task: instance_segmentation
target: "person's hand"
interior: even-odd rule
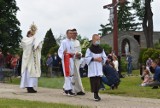
[[[76,58],[81,58],[81,54],[77,52],[76,55],[75,53]]]
[[[64,50],[63,54],[67,53],[67,50]]]
[[[94,61],[101,62],[102,62],[102,58],[100,57],[96,58],[94,58]]]
[[[71,56],[73,57],[75,54],[74,53],[70,53]]]

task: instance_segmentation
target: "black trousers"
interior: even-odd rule
[[[90,77],[90,82],[91,88],[91,92],[98,93],[100,86],[100,78],[102,77],[98,76],[94,76],[96,77]]]

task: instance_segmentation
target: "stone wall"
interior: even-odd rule
[[[125,39],[129,40],[130,46],[130,51],[133,58],[133,68],[136,69],[139,67],[138,58],[139,58],[140,48],[146,48],[146,39],[143,32],[141,31],[128,31],[126,32],[119,32],[118,37],[118,54],[121,55],[122,51],[122,43],[124,39]],[[109,34],[105,36],[101,37],[101,43],[104,44],[109,44],[113,49],[113,34],[111,34],[113,33]],[[153,35],[153,43],[156,44],[154,43],[159,42],[160,38],[160,32],[154,32]],[[139,37],[139,41],[138,41],[134,38],[137,36]]]

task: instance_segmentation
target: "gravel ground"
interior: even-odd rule
[[[72,97],[63,95],[62,90],[58,89],[51,89],[38,87],[38,93],[33,94],[27,93],[25,89],[20,89],[18,85],[14,85],[2,83],[0,83],[0,98],[4,98],[17,99],[35,101],[39,101],[51,103],[62,103],[75,105],[79,105],[88,106],[92,108],[160,108],[160,101],[159,99],[141,98],[128,97],[116,96],[105,94],[100,94],[100,96],[102,99],[101,101],[97,102],[96,103],[93,99],[93,94],[89,92],[86,92],[86,95],[82,96],[74,96]]]

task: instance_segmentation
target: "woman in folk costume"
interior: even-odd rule
[[[74,48],[72,44],[71,37],[72,39],[72,30],[67,30],[66,34],[67,36],[67,38],[62,41],[60,46],[58,50],[58,54],[62,61],[62,65],[64,74],[64,83],[63,87],[64,91],[64,95],[74,96],[74,94],[72,90],[73,86],[72,85],[72,78],[74,70],[74,63],[73,59],[74,55]]]
[[[91,88],[91,92],[95,93],[94,94],[94,100],[97,101],[101,100],[101,99],[98,94],[100,86],[100,81],[101,77],[103,74],[103,68],[102,70],[103,65],[106,61],[107,58],[105,53],[103,49],[99,46],[100,42],[100,38],[98,34],[94,34],[92,37],[92,46],[91,44],[90,48],[87,49],[85,57],[86,62],[88,66],[88,76],[90,79]]]
[[[38,43],[35,36],[36,30],[37,32],[37,27],[33,24],[32,24],[30,29],[27,34],[27,37],[24,37],[21,42],[21,45],[23,49],[22,62],[21,75],[22,75],[21,79],[20,88],[27,88],[28,93],[35,93],[38,92],[34,89],[38,86],[38,77],[40,77],[41,73],[40,62],[41,54],[42,42],[40,42]]]

